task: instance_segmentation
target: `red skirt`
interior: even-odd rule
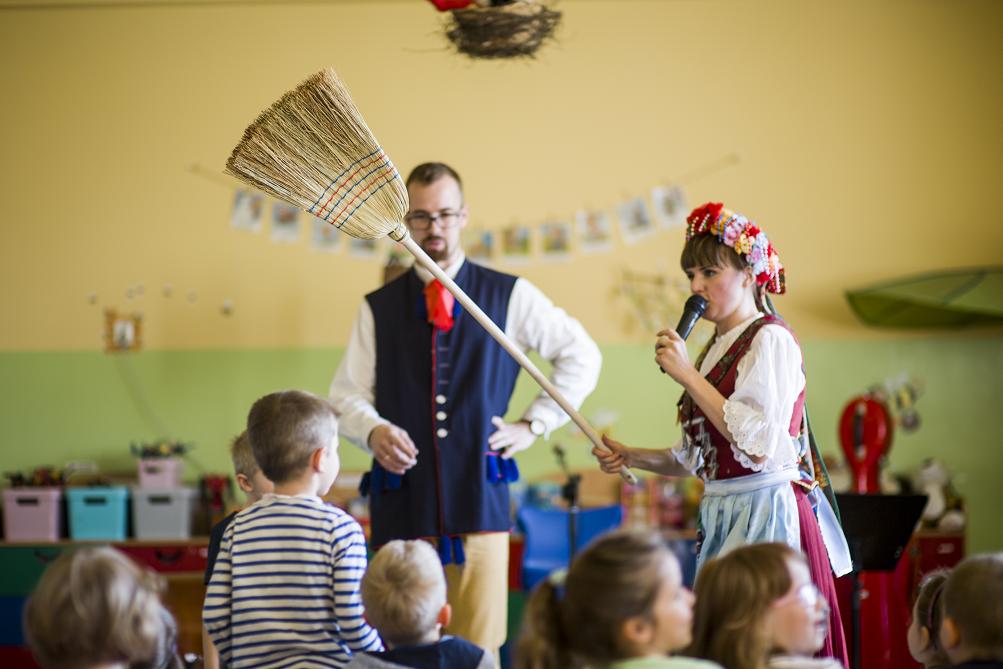
[[[829,632],[818,656],[836,658],[848,669],[849,661],[845,637],[833,575],[828,555],[817,520],[807,495],[802,487],[796,483],[792,485],[798,505],[801,549],[808,563],[813,582],[828,602],[830,611],[829,622]]]

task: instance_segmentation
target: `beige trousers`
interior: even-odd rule
[[[508,595],[509,534],[501,532],[463,535],[465,565],[449,564],[445,566],[447,585],[447,599],[452,608],[452,620],[444,632],[466,639],[495,655],[496,667],[500,667],[499,652],[507,636]]]

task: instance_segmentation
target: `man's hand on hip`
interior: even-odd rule
[[[400,427],[390,424],[385,424],[377,427],[372,430],[368,438],[368,444],[376,461],[386,470],[392,473],[400,475],[415,465],[418,451],[408,433]]]
[[[516,453],[530,447],[538,437],[531,430],[528,421],[518,421],[514,423],[505,423],[502,418],[495,416],[491,419],[492,424],[496,427],[496,431],[488,438],[488,445],[492,450],[501,451],[502,459],[509,459]]]

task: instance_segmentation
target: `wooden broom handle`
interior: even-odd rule
[[[435,276],[456,298],[461,304],[516,361],[560,406],[586,435],[592,443],[600,449],[607,452],[612,452],[602,441],[598,433],[535,365],[512,341],[480,308],[424,251],[405,230],[405,234],[399,239],[391,232],[391,238],[399,242],[415,257],[418,262]],[[633,484],[637,483],[637,477],[625,466],[620,469],[620,476],[626,481]]]

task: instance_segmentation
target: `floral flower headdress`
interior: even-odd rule
[[[722,203],[708,203],[693,210],[688,217],[686,237],[687,241],[698,235],[709,234],[716,236],[721,243],[734,249],[752,269],[758,286],[765,286],[767,291],[776,294],[782,294],[786,291],[785,273],[777,253],[763,231],[747,218],[724,208]]]

